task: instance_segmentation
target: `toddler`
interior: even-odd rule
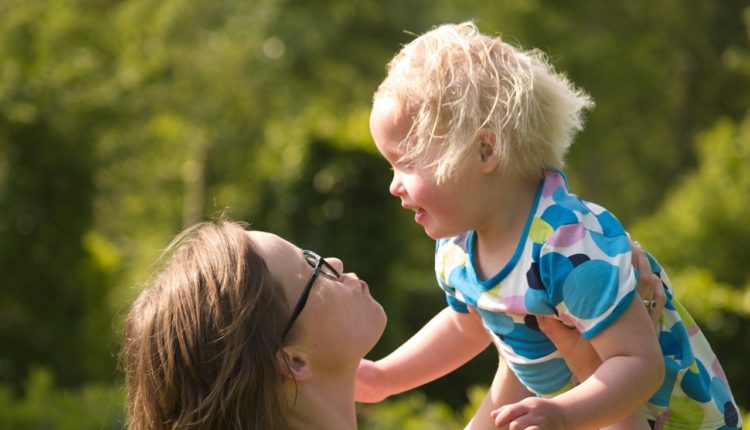
[[[452,371],[482,351],[492,339],[502,357],[491,392],[472,423],[491,422],[498,426],[582,429],[616,425],[628,427],[632,416],[645,416],[652,428],[729,429],[742,427],[739,412],[719,362],[695,322],[675,298],[666,274],[650,255],[650,268],[661,280],[667,301],[657,326],[658,341],[646,310],[636,291],[637,274],[632,265],[629,237],[617,219],[602,206],[582,200],[570,192],[561,165],[575,133],[582,128],[582,112],[593,105],[589,97],[552,69],[541,52],[522,50],[479,32],[473,23],[439,26],[406,45],[389,64],[388,73],[375,95],[369,126],[378,150],[394,169],[390,190],[436,243],[435,267],[438,283],[445,292],[449,306],[395,352],[378,362],[363,361],[358,374],[357,399],[373,402],[423,384]],[[602,361],[591,377],[578,381],[553,343],[539,328],[537,317],[554,318],[575,329],[589,342]]]

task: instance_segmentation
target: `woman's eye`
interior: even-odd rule
[[[329,271],[325,272],[322,272],[329,278],[338,281],[341,277],[337,274]]]

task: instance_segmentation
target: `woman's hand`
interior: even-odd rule
[[[648,258],[638,242],[631,242],[632,256],[632,262],[638,274],[638,294],[640,298],[646,306],[653,325],[658,336],[659,330],[659,323],[662,312],[666,302],[666,295],[660,278],[652,272]]]

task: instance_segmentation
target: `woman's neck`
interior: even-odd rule
[[[290,429],[318,429],[325,430],[329,429],[356,430],[357,426],[354,396],[354,379],[356,374],[348,371],[346,375],[327,375],[323,377],[319,376],[308,381],[297,383],[296,401],[292,396],[293,410],[289,421]]]

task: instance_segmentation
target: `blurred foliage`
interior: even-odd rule
[[[444,403],[437,401],[430,402],[423,393],[417,391],[404,394],[376,405],[370,405],[362,404],[358,405],[358,418],[361,430],[420,430],[424,429],[449,430],[463,428],[473,416],[483,400],[487,392],[487,388],[482,386],[472,386],[467,389],[468,403],[461,409],[455,409]]]
[[[24,387],[25,395],[17,397],[6,387],[0,385],[0,429],[49,429],[72,430],[95,430],[120,429],[124,428],[124,389],[104,383],[88,383],[74,390],[55,388],[54,376],[48,369],[36,368],[31,371]]]
[[[698,167],[685,173],[666,198],[658,213],[639,224],[635,232],[641,241],[658,256],[664,265],[677,268],[700,267],[710,270],[718,281],[739,287],[750,283],[750,273],[745,265],[737,263],[750,255],[750,206],[746,197],[750,195],[750,113],[739,123],[723,118],[706,132],[699,136],[697,149]]]
[[[121,318],[162,247],[185,225],[222,212],[280,234],[296,243],[342,259],[366,280],[389,314],[388,331],[371,355],[378,358],[397,346],[445,304],[432,275],[433,244],[387,192],[390,171],[376,153],[368,131],[369,103],[390,59],[402,44],[439,23],[476,19],[480,28],[528,48],[537,47],[598,102],[569,156],[568,178],[579,195],[610,208],[666,267],[681,298],[703,326],[722,361],[741,406],[750,406],[750,390],[742,356],[750,355],[750,270],[744,260],[750,255],[750,172],[748,158],[750,147],[750,11],[745,0],[584,1],[366,0],[210,0],[5,0],[0,3],[0,275],[0,428],[116,428],[121,425],[121,374],[115,369]],[[460,428],[479,402],[468,386],[489,384],[497,357],[490,348],[467,367],[414,393],[361,409],[362,428]]]

